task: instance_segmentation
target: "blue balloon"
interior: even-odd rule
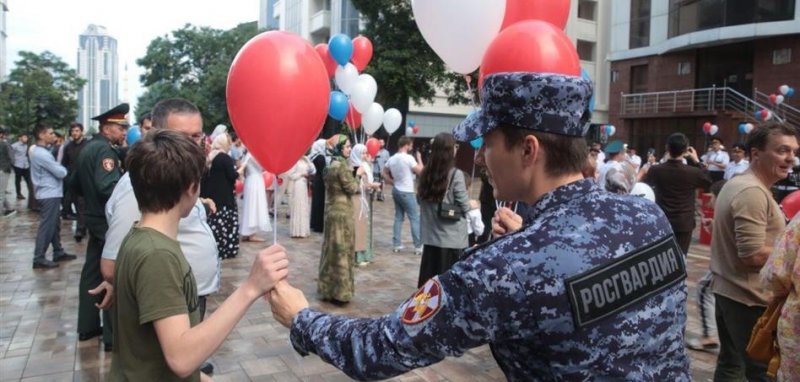
[[[593,94],[589,101],[589,112],[593,112],[595,105],[595,94]],[[585,69],[581,68],[581,77],[592,82],[593,82],[589,74]]]
[[[789,88],[789,90],[787,92],[786,96],[788,97],[792,97],[794,95],[795,91],[795,89],[793,88]]]
[[[133,126],[128,129],[126,139],[128,146],[132,145],[137,141],[141,139],[141,131],[139,126]]]
[[[345,117],[349,109],[349,105],[347,96],[343,93],[339,91],[331,91],[330,96],[329,111],[328,113],[330,117],[338,121],[342,121]]]
[[[351,38],[344,34],[336,34],[329,39],[328,48],[331,55],[338,64],[344,66],[350,61],[353,53],[353,46]]]
[[[746,134],[746,127],[745,123],[740,123],[738,126],[738,130],[740,134]]]
[[[409,119],[408,122],[408,126],[413,128],[416,124],[415,120]]]
[[[482,146],[483,142],[483,138],[481,137],[479,137],[469,142],[472,148],[477,150],[478,149]]]

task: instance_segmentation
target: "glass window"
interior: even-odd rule
[[[792,62],[791,61],[792,52],[791,48],[786,48],[773,51],[773,56],[772,61],[774,65],[788,64]]]
[[[631,0],[631,7],[629,47],[632,48],[644,47],[649,45],[650,29],[650,20],[651,0]]]
[[[596,6],[596,2],[592,0],[580,0],[578,4],[578,18],[594,21],[596,20],[595,12]]]
[[[359,33],[359,14],[358,12],[350,0],[343,0],[341,8],[342,12],[341,22],[342,22],[341,28],[341,32],[351,37],[356,37]]]
[[[691,74],[691,62],[685,61],[687,62],[682,62],[678,63],[678,75],[687,75]]]
[[[639,65],[631,67],[631,93],[640,93],[647,92],[648,88],[648,65]]]
[[[594,54],[595,47],[595,43],[582,40],[577,40],[577,50],[580,60],[589,61],[595,61]]]
[[[668,31],[669,38],[688,33],[715,28],[761,22],[793,20],[795,11],[795,0],[670,0]]]

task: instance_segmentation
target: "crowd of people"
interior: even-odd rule
[[[506,377],[512,380],[543,379],[690,380],[687,348],[704,351],[719,349],[715,380],[772,380],[770,372],[787,381],[800,376],[800,362],[790,354],[800,350],[797,307],[800,265],[797,261],[799,217],[788,223],[771,189],[797,167],[798,135],[795,128],[776,122],[766,123],[726,149],[717,137],[701,156],[682,132],[669,135],[661,161],[651,148],[644,159],[621,141],[586,144],[585,135],[592,84],[581,77],[532,73],[500,73],[485,77],[480,108],[449,133],[439,133],[426,145],[425,156],[408,137],[400,137],[394,156],[384,146],[375,154],[343,133],[320,139],[285,174],[268,174],[240,142],[221,126],[205,137],[201,112],[188,100],[164,99],[138,121],[143,137],[137,144],[125,145],[128,107],[125,103],[96,117],[100,132],[87,140],[79,123],[70,126],[69,139],[60,145],[51,125],[36,126],[30,146],[24,133],[11,145],[0,129],[0,187],[6,191],[13,168],[18,199],[34,200],[40,215],[32,267],[47,269],[77,258],[61,247],[61,218],[76,219],[75,240],[89,239],[80,282],[78,323],[79,341],[101,336],[105,350],[113,352],[111,380],[149,380],[165,376],[206,380],[214,368],[207,361],[258,297],[267,296],[276,320],[290,329],[290,341],[299,354],[315,353],[356,379],[387,378],[487,343]],[[206,299],[220,288],[220,260],[238,256],[241,241],[262,242],[273,229],[270,206],[288,195],[289,236],[298,240],[322,232],[316,298],[341,306],[356,297],[355,267],[369,265],[375,255],[371,233],[373,201],[384,201],[384,185],[390,185],[395,214],[391,249],[400,254],[404,219],[408,217],[414,254],[421,255],[417,293],[384,317],[355,319],[311,309],[304,295],[285,280],[290,264],[286,249],[276,244],[258,252],[248,278],[207,318]],[[701,338],[685,339],[687,312],[686,258],[698,222],[712,232],[710,269],[698,284],[698,305],[703,330]],[[746,350],[753,326],[774,299],[786,299],[777,332],[783,358],[777,371],[749,357]],[[454,165],[459,142],[484,139],[476,157],[482,182],[479,200],[470,200],[471,177]],[[700,213],[699,195],[711,190],[715,208],[713,219]],[[3,216],[17,213],[2,199]],[[19,188],[23,180],[34,193],[24,196]],[[52,261],[44,256],[52,245]]]

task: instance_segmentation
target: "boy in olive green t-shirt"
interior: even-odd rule
[[[282,246],[271,246],[257,255],[249,276],[237,290],[205,321],[199,323],[198,299],[195,279],[176,239],[179,220],[190,212],[198,197],[200,180],[205,170],[205,156],[202,148],[183,133],[169,130],[156,130],[133,146],[126,159],[132,185],[142,216],[123,241],[115,267],[116,280],[112,315],[115,344],[110,376],[111,381],[138,381],[201,380],[209,378],[197,369],[221,344],[252,303],[287,276],[288,261]]]

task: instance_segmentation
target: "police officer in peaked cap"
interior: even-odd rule
[[[482,88],[482,108],[454,128],[456,140],[467,142],[482,136],[485,141],[478,155],[485,163],[494,185],[494,199],[523,201],[532,207],[523,227],[469,251],[449,271],[431,279],[392,313],[373,319],[350,318],[310,309],[303,293],[283,281],[269,293],[274,317],[290,329],[291,344],[299,354],[314,353],[356,379],[384,379],[441,361],[448,356],[460,356],[467,350],[487,343],[508,380],[569,380],[690,381],[689,361],[683,345],[687,291],[685,262],[666,217],[655,204],[642,198],[607,193],[591,180],[584,180],[580,170],[588,154],[583,136],[589,118],[588,103],[592,93],[592,83],[580,77],[554,74],[515,72],[487,75]]]
[[[102,313],[102,327],[99,310],[109,307],[113,291],[110,285],[103,280],[100,268],[101,255],[108,226],[105,216],[105,205],[121,175],[121,164],[119,155],[114,146],[123,145],[129,124],[126,115],[129,111],[129,104],[123,103],[104,113],[92,118],[99,122],[99,134],[89,141],[78,156],[76,171],[70,181],[73,190],[84,197],[86,205],[85,216],[89,237],[85,261],[80,278],[78,324],[79,341],[84,341],[102,335],[105,351],[112,351],[112,332],[110,314],[105,309]]]

